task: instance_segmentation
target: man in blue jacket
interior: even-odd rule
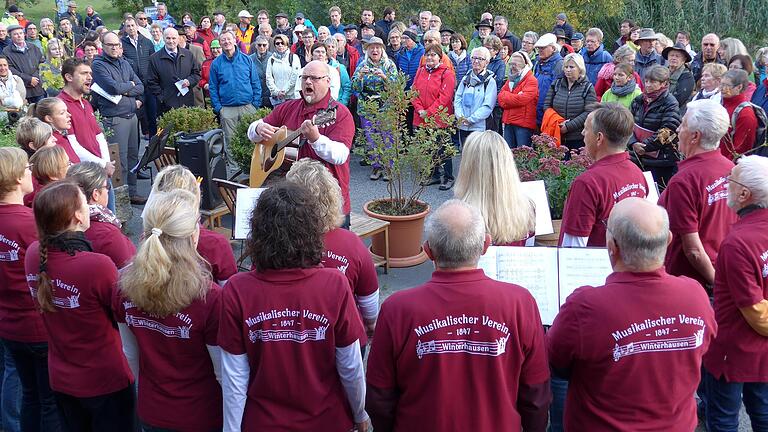
[[[219,114],[220,121],[225,137],[225,149],[228,155],[229,142],[242,116],[255,112],[257,107],[261,107],[261,96],[262,90],[258,72],[252,61],[248,56],[237,49],[235,43],[235,35],[230,31],[226,31],[219,36],[219,40],[223,54],[217,57],[211,64],[209,82],[209,89],[212,106],[215,112]],[[230,160],[228,170],[236,170],[235,164]]]
[[[141,204],[144,199],[137,196],[136,183],[137,179],[136,174],[129,172],[138,162],[139,141],[137,111],[142,105],[142,100],[144,93],[144,86],[132,67],[127,60],[123,58],[123,50],[121,41],[117,34],[110,32],[103,37],[103,54],[96,57],[92,64],[93,85],[92,90],[93,100],[103,118],[103,127],[113,131],[112,139],[118,143],[121,163],[123,171],[128,173],[127,180],[130,195],[134,204]]]
[[[406,89],[410,88],[412,84],[419,67],[420,61],[425,51],[423,46],[418,43],[418,36],[413,32],[409,30],[405,30],[401,36],[401,42],[404,47],[397,59],[391,59],[397,62],[398,67],[407,77],[407,82]]]
[[[603,40],[603,32],[598,28],[590,28],[586,34],[585,46],[580,51],[585,63],[587,77],[594,86],[597,80],[598,74],[601,69],[604,65],[613,61],[612,55],[604,49]]]
[[[538,82],[539,98],[537,105],[537,123],[540,127],[544,112],[543,108],[547,93],[552,83],[558,78],[562,77],[562,71],[563,59],[560,53],[560,47],[557,43],[557,38],[553,33],[548,33],[541,36],[535,44],[538,53],[538,57],[534,67],[534,74]]]

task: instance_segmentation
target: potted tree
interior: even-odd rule
[[[389,180],[387,186],[388,196],[366,202],[363,209],[367,215],[390,222],[389,232],[390,244],[390,266],[395,267],[406,267],[420,264],[428,258],[421,248],[421,242],[424,220],[429,212],[429,205],[419,199],[425,189],[424,185],[443,158],[453,157],[455,150],[451,143],[453,119],[445,109],[436,115],[447,128],[438,127],[436,118],[427,118],[424,125],[415,129],[412,135],[407,132],[406,115],[411,101],[416,95],[415,91],[405,90],[406,77],[400,72],[398,78],[387,85],[377,100],[360,101],[366,112],[377,112],[371,119],[373,133],[359,131],[356,139],[358,146],[355,151],[376,168],[381,168],[384,176]],[[373,238],[371,252],[383,257],[385,248],[383,235]]]
[[[549,246],[556,246],[559,239],[559,234],[566,198],[571,184],[577,176],[586,170],[593,162],[586,153],[584,148],[570,152],[570,159],[564,160],[568,150],[565,146],[557,146],[553,138],[546,134],[532,136],[531,146],[522,146],[512,150],[521,180],[525,181],[544,180],[555,234],[537,236],[538,243]]]

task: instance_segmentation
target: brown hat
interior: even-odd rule
[[[491,29],[493,29],[493,25],[491,21],[489,20],[483,20],[476,24],[475,27],[478,31],[480,27],[487,27]]]
[[[683,44],[679,43],[674,44],[676,45],[666,47],[662,52],[662,57],[666,60],[668,59],[668,55],[670,51],[674,50],[682,53],[686,58],[685,62],[687,63],[691,61],[692,57]]]

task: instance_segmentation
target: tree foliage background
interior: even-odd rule
[[[240,9],[248,9],[254,16],[259,9],[269,10],[271,18],[278,12],[285,12],[292,16],[297,12],[302,12],[317,26],[327,24],[328,8],[337,4],[343,11],[343,22],[358,22],[362,8],[372,9],[378,20],[385,7],[393,7],[397,12],[397,20],[406,22],[421,10],[430,10],[441,17],[444,24],[466,35],[471,34],[480,15],[485,11],[506,16],[510,22],[510,29],[519,36],[529,29],[541,34],[551,30],[557,13],[566,12],[572,25],[580,32],[596,25],[606,33],[606,45],[610,47],[618,34],[618,24],[625,18],[635,19],[641,26],[650,27],[673,38],[676,31],[682,29],[690,32],[695,45],[705,33],[714,32],[727,37],[738,37],[751,49],[768,44],[768,8],[763,0],[473,0],[368,0],[364,2],[353,0],[177,0],[168,2],[172,16],[177,17],[189,11],[196,17],[221,9],[232,20]],[[142,0],[111,0],[120,11],[136,11]]]

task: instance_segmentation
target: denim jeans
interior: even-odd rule
[[[510,148],[515,148],[523,146],[531,146],[531,138],[533,133],[532,129],[506,124],[504,126],[504,138]]]
[[[112,183],[111,178],[109,178],[108,181],[108,201],[107,208],[114,214],[116,214],[116,202],[114,189]]]
[[[706,404],[705,408],[707,431],[712,432],[737,432],[739,427],[739,412],[743,400],[746,411],[750,418],[753,432],[768,432],[768,383],[749,383],[729,382],[723,377],[718,379],[705,370]]]
[[[0,358],[0,365],[2,365],[2,374],[0,374],[1,383],[0,394],[0,412],[2,428],[4,432],[18,432],[21,430],[20,419],[20,414],[22,394],[21,386],[18,373],[13,359],[9,350],[5,349],[4,345],[0,343],[0,352],[2,355]]]
[[[39,431],[48,432],[56,432],[61,430],[59,414],[55,399],[49,385],[48,364],[48,343],[27,343],[3,340],[4,349],[11,354],[17,366],[18,373],[22,388],[21,419],[21,430],[25,432],[35,432]]]
[[[553,397],[549,412],[550,414],[550,422],[548,430],[550,432],[564,432],[564,427],[563,418],[569,381],[558,377],[553,374],[550,381],[551,389]]]

